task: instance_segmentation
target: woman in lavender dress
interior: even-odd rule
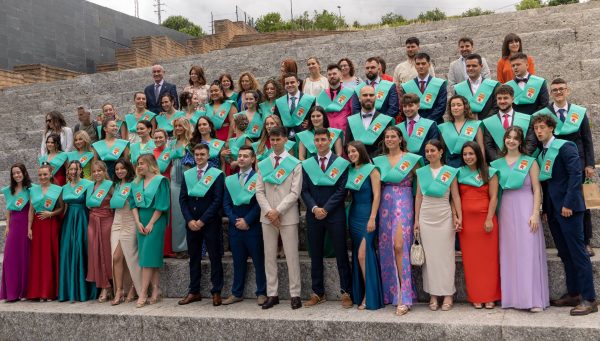
[[[2,279],[0,283],[0,300],[5,300],[9,302],[25,298],[26,294],[28,276],[29,254],[30,241],[28,237],[29,188],[31,187],[31,181],[25,166],[18,162],[11,167],[11,174],[10,185],[2,189],[6,203],[6,217],[7,221],[5,234],[6,238],[2,271]]]
[[[527,156],[524,151],[524,134],[520,127],[512,126],[506,130],[504,137],[504,146],[505,157],[492,162],[491,166],[499,170],[499,183],[503,190],[498,216],[499,226],[501,287],[502,299],[502,308],[528,309],[532,312],[539,312],[549,306],[549,291],[545,242],[540,220],[541,186],[538,179],[539,168],[534,158]]]

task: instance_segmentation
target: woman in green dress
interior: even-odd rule
[[[342,143],[343,135],[341,129],[332,128],[330,127],[328,118],[323,107],[315,106],[308,114],[309,117],[307,129],[301,132],[297,133],[297,140],[299,140],[299,159],[304,160],[313,156],[316,155],[316,148],[314,142],[314,132],[316,129],[323,128],[328,129],[331,137],[331,141],[330,145],[333,152],[338,156],[342,155],[343,151]]]
[[[146,103],[146,97],[144,92],[136,92],[134,95],[135,111],[131,113],[125,115],[125,121],[128,132],[128,140],[132,143],[139,142],[139,134],[136,134],[137,129],[137,125],[140,121],[144,120],[148,121],[152,123],[152,129],[156,129],[156,122],[155,118],[156,114],[152,112],[147,110]]]
[[[132,185],[132,194],[135,202],[135,206],[132,211],[137,229],[137,233],[139,256],[139,264],[142,269],[142,283],[136,307],[140,308],[146,305],[146,303],[153,304],[159,301],[162,297],[162,293],[159,287],[159,270],[163,265],[164,236],[169,217],[168,212],[170,208],[170,190],[168,180],[159,174],[158,166],[153,155],[146,154],[139,157],[136,169],[137,176]],[[147,295],[150,284],[152,285],[152,296],[148,299]]]
[[[101,140],[94,143],[92,146],[95,152],[94,160],[101,160],[106,164],[108,171],[109,177],[114,177],[114,169],[115,161],[121,157],[128,158],[129,156],[129,141],[117,138],[118,128],[117,122],[113,119],[109,118],[102,123]]]
[[[38,158],[39,165],[47,164],[51,166],[52,170],[52,176],[53,184],[60,186],[64,185],[66,182],[66,174],[65,167],[67,159],[67,153],[63,152],[62,144],[59,135],[52,133],[46,139],[46,153]]]
[[[85,204],[87,191],[93,190],[93,182],[82,178],[82,164],[77,160],[73,160],[68,163],[67,170],[68,183],[62,187],[62,199],[67,209],[63,219],[61,231],[59,261],[59,286],[58,297],[59,301],[88,301],[96,298],[97,294],[96,286],[92,283],[86,281],[88,250],[87,240],[88,218],[88,210]],[[87,135],[85,131],[78,131],[83,133]]]
[[[175,98],[170,93],[166,93],[162,95],[160,100],[161,106],[163,110],[157,117],[156,115],[157,128],[167,131],[168,135],[172,137],[173,127],[173,123],[175,119],[185,116],[185,113],[181,111],[177,111],[174,106],[175,102]]]
[[[259,107],[259,111],[263,119],[273,114],[275,109],[275,100],[280,97],[283,96],[284,92],[279,82],[272,78],[264,82],[263,88],[264,100],[260,103]]]
[[[82,168],[83,178],[89,180],[91,179],[91,161],[94,157],[94,152],[91,146],[91,140],[88,133],[82,130],[78,130],[74,135],[74,150],[70,152],[67,152],[67,162],[75,161],[75,160],[79,162]]]
[[[246,116],[249,122],[244,130],[245,135],[253,141],[257,141],[260,136],[263,129],[263,123],[264,121],[260,112],[259,112],[257,107],[259,98],[259,93],[254,90],[250,90],[243,93],[245,102],[246,110],[234,115],[234,124],[235,122],[235,117],[242,115]],[[234,126],[234,130],[236,129]]]
[[[152,140],[153,128],[151,122],[147,120],[140,120],[136,125],[136,132],[138,136],[138,142],[132,143],[130,147],[130,158],[131,162],[135,165],[140,155],[147,154],[152,154],[155,147],[153,139]]]

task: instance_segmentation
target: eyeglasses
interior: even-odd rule
[[[561,87],[559,88],[555,88],[551,89],[551,93],[559,93],[559,92],[563,93],[568,89],[565,87]]]

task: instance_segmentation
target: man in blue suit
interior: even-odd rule
[[[401,85],[402,93],[407,94],[412,93],[417,95],[420,99],[419,115],[430,120],[434,121],[438,124],[443,123],[443,115],[446,111],[447,99],[447,81],[443,79],[435,77],[430,74],[431,62],[430,56],[425,53],[418,53],[415,57],[415,65],[417,72],[417,77]]]
[[[239,150],[237,161],[240,170],[237,174],[233,174],[225,179],[226,189],[224,193],[223,209],[229,220],[229,239],[233,260],[234,272],[232,288],[232,295],[223,301],[223,305],[227,305],[242,301],[243,297],[247,267],[247,257],[251,256],[255,271],[257,303],[260,307],[266,302],[266,282],[262,228],[260,221],[260,207],[255,197],[257,173],[251,168],[255,161],[255,154],[251,146],[242,146]]]
[[[165,70],[161,65],[156,64],[152,66],[152,73],[154,81],[153,85],[149,85],[143,90],[146,96],[147,102],[147,106],[148,110],[157,114],[163,111],[161,106],[160,99],[163,94],[169,93],[173,96],[175,100],[175,105],[176,110],[179,107],[176,86],[167,82],[164,80]]]
[[[186,235],[189,255],[190,279],[189,291],[186,297],[179,301],[178,305],[184,305],[201,300],[200,290],[201,272],[201,250],[203,242],[205,241],[211,265],[211,274],[213,306],[222,305],[221,292],[223,285],[223,270],[221,258],[222,240],[222,223],[219,211],[221,207],[223,198],[224,176],[219,169],[208,164],[209,152],[209,146],[202,144],[197,144],[192,150],[197,166],[186,171],[182,182],[179,200],[182,213],[187,225],[187,231]]]
[[[539,142],[543,145],[543,149],[537,159],[540,166],[540,178],[543,190],[543,211],[548,223],[560,257],[563,262],[566,278],[567,293],[559,299],[551,301],[554,306],[573,306],[569,313],[573,316],[587,315],[598,311],[595,295],[591,262],[587,253],[584,241],[583,224],[585,205],[582,193],[581,181],[582,171],[577,147],[573,142],[564,140],[556,139],[553,134],[557,121],[549,115],[541,114],[532,118],[532,125]]]
[[[419,113],[420,98],[415,94],[407,94],[402,97],[401,102],[405,119],[404,121],[396,125],[401,131],[405,140],[407,141],[407,147],[409,152],[423,156],[424,163],[428,163],[425,157],[425,146],[427,141],[434,139],[439,139],[439,130],[436,122],[420,116]]]
[[[366,60],[365,67],[365,71],[366,81],[358,85],[355,89],[356,94],[360,99],[360,91],[363,87],[368,86],[375,88],[375,108],[377,112],[385,114],[394,118],[398,115],[399,107],[398,95],[395,84],[392,82],[381,79],[379,75],[380,66],[378,57],[371,57]],[[354,114],[360,112],[361,106],[358,101],[354,101],[352,105],[353,111]]]
[[[309,301],[305,302],[304,306],[309,307],[326,301],[324,286],[323,253],[325,232],[328,230],[331,237],[335,253],[340,281],[342,306],[350,309],[353,305],[351,298],[351,273],[347,250],[346,233],[346,219],[344,201],[346,195],[347,169],[350,162],[332,153],[330,146],[331,138],[327,129],[315,129],[314,140],[317,151],[317,155],[302,162],[303,173],[302,190],[301,195],[307,209],[306,218],[308,229],[308,235],[311,251],[311,276],[313,293]]]

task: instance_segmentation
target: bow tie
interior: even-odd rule
[[[526,82],[528,82],[528,78],[518,78],[518,76],[515,80],[517,83],[522,82],[528,83]]]
[[[368,118],[373,116],[373,113],[368,113],[364,114],[361,114],[362,118]]]

